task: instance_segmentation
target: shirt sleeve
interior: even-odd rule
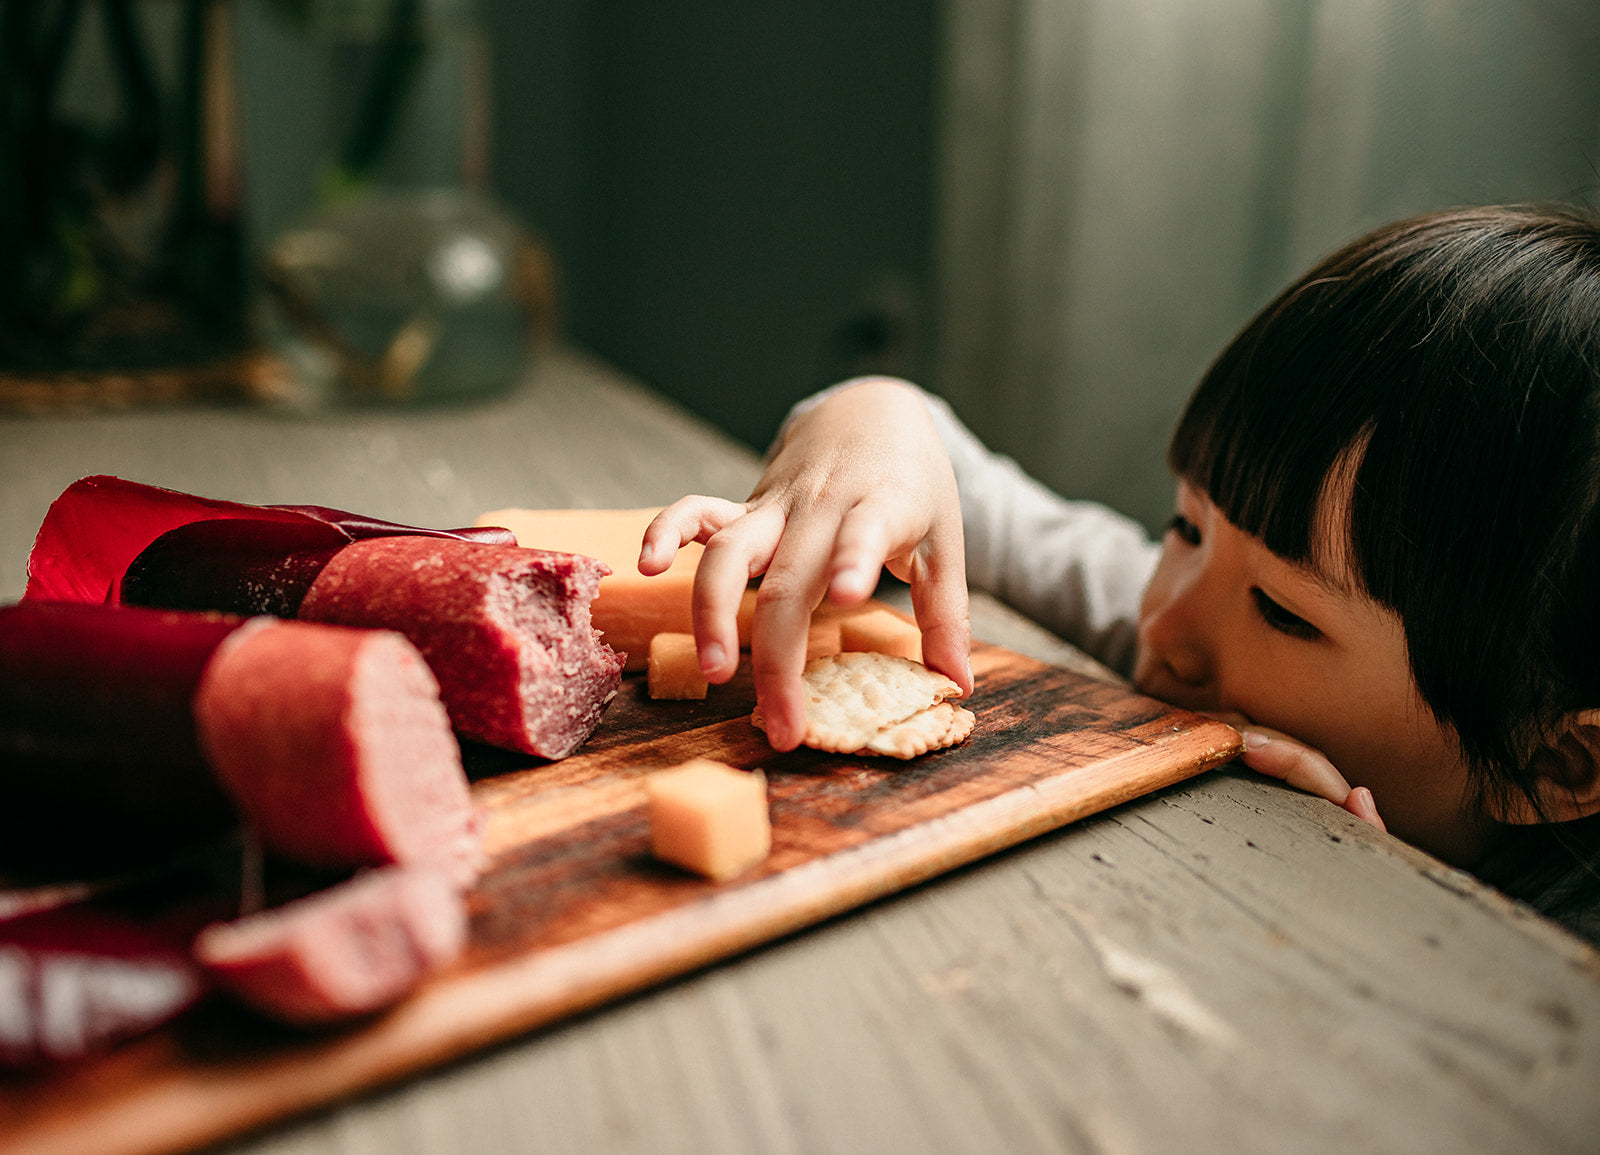
[[[919,389],[950,458],[961,498],[968,586],[993,595],[1120,673],[1131,674],[1135,655],[1139,603],[1159,556],[1159,545],[1151,541],[1140,524],[1097,503],[1065,500],[1026,474],[1013,459],[990,451],[960,422],[946,402]],[[865,379],[845,381],[799,403],[785,420],[787,424],[835,392]]]

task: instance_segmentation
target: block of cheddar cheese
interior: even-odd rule
[[[591,622],[609,646],[627,654],[625,669],[635,671],[647,669],[650,639],[661,632],[692,633],[692,585],[703,547],[694,542],[679,550],[668,570],[649,578],[638,572],[637,564],[644,531],[659,511],[659,507],[618,510],[578,509],[540,510],[509,508],[484,513],[476,519],[477,526],[500,526],[511,530],[522,547],[586,555],[604,562],[614,572],[600,581],[599,591],[591,607]],[[747,591],[739,615],[741,644],[748,645],[748,625],[754,604],[754,591]]]
[[[695,640],[691,633],[661,632],[650,640],[647,679],[649,697],[653,699],[679,700],[704,699],[708,691],[708,682],[700,668]]]
[[[844,617],[839,620],[840,647],[843,652],[876,652],[905,658],[918,662],[922,661],[921,634],[917,627],[888,609],[874,609]]]
[[[653,856],[719,882],[741,875],[766,859],[772,844],[765,775],[758,771],[743,771],[702,756],[649,776],[646,785]]]

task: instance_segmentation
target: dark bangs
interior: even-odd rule
[[[1580,706],[1600,706],[1599,549],[1594,512],[1600,485],[1600,239],[1593,221],[1559,210],[1483,209],[1435,214],[1390,226],[1337,252],[1270,303],[1222,353],[1192,396],[1168,450],[1172,471],[1204,491],[1232,523],[1295,563],[1315,563],[1313,529],[1319,495],[1330,470],[1347,450],[1359,449],[1346,542],[1358,586],[1403,619],[1417,686],[1437,717],[1455,729],[1473,766],[1515,773],[1562,714]]]

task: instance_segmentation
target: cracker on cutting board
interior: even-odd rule
[[[904,721],[881,730],[870,739],[862,751],[902,758],[912,758],[931,751],[959,744],[969,736],[975,724],[975,716],[972,712],[949,701],[941,701]]]
[[[829,655],[808,660],[802,677],[807,693],[807,727],[803,744],[834,753],[875,754],[907,759],[966,740],[976,722],[973,713],[945,699],[959,696],[960,688],[950,679],[910,659],[866,651]],[[751,715],[755,726],[765,728],[759,709]]]

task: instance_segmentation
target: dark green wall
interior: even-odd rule
[[[492,183],[513,206],[548,237],[564,269],[568,330],[574,338],[753,445],[764,446],[790,403],[822,383],[869,363],[863,352],[886,338],[883,313],[901,326],[914,322],[930,289],[935,70],[938,51],[937,6],[908,0],[851,3],[835,0],[776,6],[710,0],[692,5],[648,6],[597,0],[530,4],[496,0],[485,11],[493,43],[496,113]],[[890,349],[885,367],[916,373],[927,339]]]

